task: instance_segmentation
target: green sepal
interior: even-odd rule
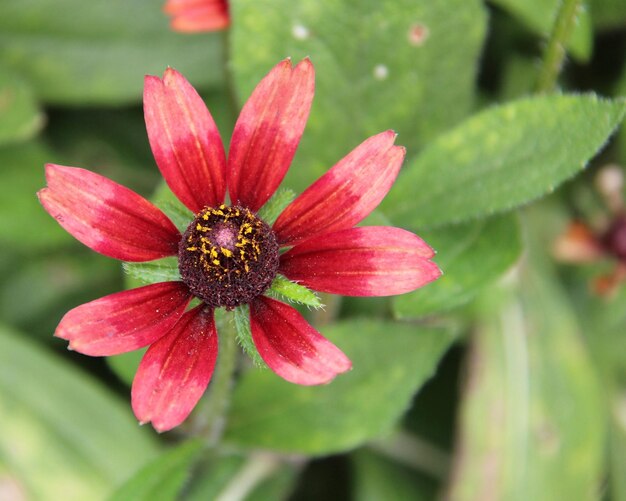
[[[238,342],[246,353],[249,355],[256,367],[265,368],[267,367],[265,363],[260,356],[252,339],[250,321],[249,305],[241,305],[234,308],[233,315]]]
[[[294,200],[296,195],[295,192],[287,188],[279,188],[278,190],[266,204],[259,210],[257,215],[270,226],[275,222],[278,217],[289,204]]]
[[[266,293],[266,295],[279,299],[283,299],[317,309],[325,307],[324,305],[316,294],[307,288],[292,281],[282,275],[277,274],[269,289]]]
[[[180,203],[176,203],[168,200],[163,200],[158,205],[172,221],[179,231],[184,232],[187,228],[194,218],[194,214]]]
[[[181,279],[178,267],[178,259],[175,257],[166,257],[166,258],[144,263],[132,263],[124,262],[122,265],[124,272],[136,279],[148,284],[171,281],[180,281]]]

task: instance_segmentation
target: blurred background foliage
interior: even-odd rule
[[[593,181],[606,163],[626,167],[626,128],[621,126],[626,104],[626,4],[625,0],[589,0],[581,4],[569,36],[562,39],[567,61],[555,88],[537,92],[546,45],[566,3],[558,0],[302,0],[232,0],[232,26],[227,32],[189,35],[172,33],[158,1],[1,0],[0,11],[0,499],[214,499],[497,500],[626,499],[626,289],[600,296],[589,283],[616,265],[612,256],[579,267],[556,262],[551,247],[575,217],[592,223],[610,218]],[[136,424],[129,405],[129,384],[140,353],[104,361],[69,352],[51,333],[67,309],[130,285],[119,263],[91,252],[69,237],[41,208],[34,193],[44,185],[44,162],[86,167],[150,196],[161,186],[144,128],[141,106],[143,76],[176,67],[201,91],[227,143],[239,108],[263,74],[287,55],[296,61],[310,55],[316,69],[316,100],[299,151],[284,184],[299,192],[368,136],[389,128],[398,131],[398,143],[407,146],[407,159],[395,187],[368,223],[398,225],[417,232],[437,250],[444,277],[416,292],[393,298],[331,298],[325,313],[306,312],[312,322],[353,360],[354,369],[328,386],[308,388],[291,385],[242,360],[219,442],[196,440],[187,426],[161,436]]]

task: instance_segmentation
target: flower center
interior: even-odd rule
[[[208,207],[198,213],[183,235],[179,245],[179,269],[182,280],[190,289],[193,294],[210,306],[232,308],[249,302],[255,297],[262,294],[271,284],[278,270],[279,247],[273,232],[267,224],[246,208],[235,206],[229,207],[222,205],[216,208]]]

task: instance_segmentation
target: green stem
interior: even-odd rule
[[[383,440],[374,441],[369,445],[372,449],[394,460],[414,469],[428,474],[434,478],[443,480],[447,478],[449,470],[450,458],[448,453],[423,439],[422,438],[404,431],[398,431],[391,436]]]
[[[281,462],[278,457],[269,453],[251,453],[241,469],[228,483],[215,498],[218,501],[241,501],[247,498],[250,493],[264,480],[268,478],[280,468]]]
[[[225,416],[229,406],[233,382],[233,377],[237,363],[238,345],[236,341],[236,335],[231,315],[217,315],[216,321],[218,325],[219,347],[219,353],[215,371],[211,380],[208,393],[201,401],[195,410],[195,418],[192,424],[191,435],[205,437],[210,446],[216,444],[221,437],[225,422]]]
[[[577,17],[581,8],[581,0],[561,0],[556,16],[554,25],[544,53],[543,59],[538,78],[536,87],[537,93],[545,93],[554,90],[557,80],[562,68],[566,52],[565,46],[568,41],[576,23]]]

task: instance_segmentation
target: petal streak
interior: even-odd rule
[[[358,227],[321,235],[298,244],[281,256],[280,271],[290,279],[312,289],[319,291],[350,296],[383,296],[401,294],[414,290],[438,278],[441,272],[435,263],[430,260],[434,255],[433,250],[415,234],[399,228],[389,227]]]
[[[147,346],[165,335],[180,318],[191,298],[188,288],[180,282],[162,282],[109,295],[74,308],[65,315],[56,329],[55,336],[69,341],[69,348],[90,356],[106,356],[120,354]]]
[[[140,364],[132,386],[131,396],[134,413],[141,423],[151,422],[156,430],[160,432],[166,431],[182,423],[193,409],[205,390],[212,376],[218,352],[218,344],[212,309],[202,305],[186,313],[168,334],[152,345],[145,354]]]
[[[287,207],[275,222],[274,227],[279,242],[285,245],[290,245],[297,241],[317,234],[350,228],[365,218],[384,198],[396,179],[405,155],[405,148],[393,145],[396,135],[393,131],[386,131],[368,139],[351,152],[306,190]]]
[[[228,170],[229,174],[228,187],[233,204],[241,204],[254,211],[258,210],[273,194],[284,177],[294,156],[308,117],[314,92],[314,69],[308,57],[292,68],[290,59],[284,60],[272,69],[268,75],[259,83],[244,106],[236,123],[232,137],[228,160]]]
[[[136,193],[104,177],[84,169],[48,164],[46,168],[47,187],[38,192],[39,199],[46,211],[52,215],[63,228],[84,244],[99,253],[118,259],[134,262],[148,261],[176,254],[181,235],[174,225],[161,210]]]
[[[351,369],[351,362],[340,350],[317,331],[292,307],[286,304],[261,296],[251,304],[250,314],[252,337],[261,357],[276,374],[290,382],[303,385],[314,385],[328,383],[337,375]]]
[[[176,70],[168,68],[165,72],[162,80],[154,76],[146,76],[144,87],[144,113],[149,140],[157,164],[168,185],[174,193],[192,212],[196,213],[206,206],[215,206],[223,202],[226,188],[225,179],[226,160],[222,141],[215,123],[205,104],[190,83]]]

